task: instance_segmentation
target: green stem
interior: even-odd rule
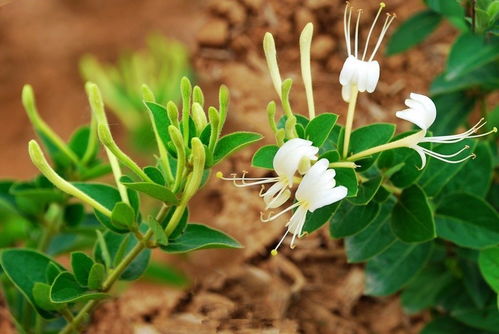
[[[103,291],[109,291],[113,285],[119,278],[129,265],[140,253],[143,250],[147,247],[147,243],[153,235],[153,232],[150,228],[144,235],[143,237],[127,255],[116,267],[103,283]],[[63,328],[59,334],[69,334],[74,330],[78,331],[78,328],[85,319],[86,315],[91,312],[94,307],[98,304],[98,300],[92,300],[87,302],[74,318]],[[156,221],[162,221],[166,216],[168,212],[168,207],[164,204],[156,217]],[[170,222],[172,222],[174,217],[173,216]]]
[[[186,205],[182,203],[178,206],[177,206],[165,230],[166,235],[169,236],[171,235],[177,226],[185,210],[186,206]]]
[[[350,168],[354,169],[358,167],[354,162],[345,162],[342,161],[338,162],[334,162],[329,164],[329,167],[332,168]]]
[[[388,150],[393,149],[404,147],[410,147],[416,145],[424,136],[426,131],[422,130],[420,131],[408,136],[392,142],[373,147],[355,154],[354,154],[346,159],[350,161],[355,161],[372,155],[381,152]]]
[[[353,123],[355,111],[357,98],[358,94],[358,90],[356,84],[351,87],[350,101],[349,102],[347,114],[347,120],[345,126],[345,130],[343,150],[343,156],[345,159],[348,155],[349,149],[350,139]]]

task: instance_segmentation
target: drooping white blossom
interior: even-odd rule
[[[230,178],[226,178],[219,172],[217,176],[225,180],[232,180],[237,187],[242,187],[269,184],[274,184],[265,191],[261,190],[260,195],[264,200],[266,204],[266,209],[271,208],[275,208],[286,202],[289,198],[291,193],[289,189],[293,186],[295,176],[298,172],[305,173],[311,161],[317,160],[318,148],[313,146],[311,141],[299,138],[295,138],[288,141],[281,146],[274,157],[273,162],[273,167],[277,175],[276,177],[260,178],[247,178],[244,171],[242,177],[237,177],[234,175]]]
[[[275,215],[271,215],[267,218],[262,217],[262,221],[266,222],[271,221],[296,208],[291,218],[286,224],[287,228],[286,232],[276,247],[272,252],[273,255],[277,254],[277,250],[289,232],[293,235],[291,242],[291,248],[294,248],[296,237],[301,237],[306,218],[307,212],[313,212],[318,209],[336,202],[346,197],[348,191],[346,187],[342,186],[336,186],[334,169],[328,169],[329,163],[328,159],[321,159],[312,166],[304,176],[299,185],[295,195],[296,201],[297,202]]]
[[[368,33],[363,51],[359,49],[359,33],[360,19],[362,12],[361,8],[357,12],[357,18],[355,27],[354,46],[351,45],[351,23],[353,8],[347,1],[344,14],[344,29],[347,51],[347,58],[340,73],[339,79],[342,86],[342,97],[346,102],[350,102],[352,90],[354,87],[360,92],[366,91],[371,93],[376,89],[380,74],[380,67],[378,62],[374,58],[389,27],[395,18],[395,14],[388,14],[372,52],[368,55],[369,42],[375,26],[382,11],[385,5],[382,1]]]
[[[497,132],[497,127],[488,132],[480,134],[476,134],[479,129],[483,127],[486,123],[483,118],[471,128],[467,131],[456,135],[438,136],[432,136],[426,137],[427,131],[435,121],[437,113],[436,107],[434,103],[429,97],[419,94],[411,93],[410,98],[405,100],[405,103],[408,108],[404,110],[396,112],[397,117],[408,121],[419,127],[421,131],[409,137],[407,146],[415,150],[420,155],[422,163],[421,169],[425,167],[426,161],[426,155],[430,156],[449,163],[458,163],[470,158],[474,158],[475,154],[470,154],[462,159],[452,160],[448,159],[458,155],[470,147],[466,146],[452,154],[442,154],[429,150],[417,144],[424,143],[456,143],[468,138],[473,138],[485,136],[493,132]]]

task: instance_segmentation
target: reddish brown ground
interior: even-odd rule
[[[4,127],[0,134],[0,176],[28,178],[35,173],[26,155],[26,141],[34,136],[20,105],[20,89],[25,82],[33,84],[38,98],[40,113],[65,138],[79,125],[89,120],[87,104],[77,67],[79,56],[90,51],[107,60],[114,60],[121,50],[140,47],[148,32],[158,31],[186,42],[191,46],[202,86],[210,92],[209,101],[215,101],[214,93],[219,83],[226,83],[231,88],[232,98],[228,128],[255,130],[268,134],[265,111],[266,103],[275,98],[261,51],[261,40],[265,31],[272,31],[276,37],[282,75],[295,78],[292,100],[295,111],[306,111],[299,69],[298,34],[305,21],[311,20],[316,23],[313,70],[316,104],[319,111],[330,111],[343,115],[346,108],[339,95],[338,74],[345,56],[341,19],[344,4],[339,0],[218,0],[207,6],[204,1],[162,0],[135,1],[131,0],[67,0],[18,0],[5,3],[0,9],[0,122]],[[269,257],[269,251],[283,232],[281,221],[266,225],[259,222],[259,213],[262,208],[255,189],[236,189],[230,184],[213,179],[191,207],[193,221],[204,222],[230,233],[244,245],[245,249],[234,251],[211,250],[198,252],[182,258],[155,254],[159,260],[172,261],[190,275],[193,287],[184,292],[144,282],[134,283],[120,298],[104,303],[94,315],[89,333],[274,333],[396,334],[417,333],[427,316],[410,317],[403,314],[397,298],[375,299],[363,296],[363,267],[346,264],[341,243],[330,239],[324,229],[299,243],[294,251],[284,248],[278,257]],[[426,93],[432,74],[441,70],[454,30],[444,25],[424,44],[406,54],[390,58],[377,57],[381,64],[381,78],[376,94],[360,96],[357,124],[393,120],[393,114],[410,91]],[[419,0],[391,0],[386,8],[398,14],[397,24],[422,7]],[[248,170],[252,147],[221,165],[219,169],[225,172]],[[9,333],[11,329],[5,308],[0,308],[0,333]],[[370,1],[364,17],[370,17],[377,3]],[[262,171],[250,170],[256,176]]]

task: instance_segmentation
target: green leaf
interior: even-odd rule
[[[160,245],[167,245],[168,243],[168,237],[165,232],[163,228],[154,218],[150,217],[148,221],[148,223],[153,233],[155,241]]]
[[[152,102],[144,102],[148,110],[149,115],[153,122],[153,129],[156,134],[161,140],[166,149],[167,146],[168,148],[168,144],[171,140],[168,130],[168,126],[171,124],[168,118],[167,111],[164,107],[159,104]]]
[[[382,181],[382,176],[379,175],[369,179],[364,182],[360,183],[358,187],[358,192],[355,197],[351,197],[347,199],[355,205],[365,205],[369,203],[373,198],[381,185]]]
[[[350,142],[350,153],[355,154],[376,146],[378,146],[389,142],[393,135],[395,131],[395,125],[386,123],[377,123],[365,126],[356,129],[352,132]]]
[[[441,16],[432,10],[425,10],[416,14],[401,24],[395,31],[389,40],[386,51],[387,55],[393,55],[404,51],[416,45],[421,42],[436,29],[441,20]]]
[[[473,329],[456,320],[449,317],[440,317],[435,319],[426,325],[421,332],[421,334],[451,334],[449,333],[456,334],[487,334],[487,333]]]
[[[117,202],[114,207],[112,211],[111,218],[111,222],[117,227],[121,229],[133,230],[136,223],[136,215],[132,207],[128,204],[124,202]]]
[[[119,254],[122,249],[125,254],[129,253],[131,250],[138,242],[135,236],[131,234],[124,235],[115,233],[108,230],[103,236],[104,244],[108,251],[111,263],[115,262],[114,260],[121,255]],[[123,280],[134,280],[140,277],[146,269],[150,259],[151,251],[150,249],[145,249],[136,257],[119,278]],[[94,259],[98,262],[106,264],[104,258],[105,256],[101,249],[100,243],[98,243],[94,249]],[[123,246],[124,239],[127,239],[125,244]]]
[[[81,191],[91,197],[98,202],[111,211],[113,210],[114,206],[117,202],[121,201],[121,197],[117,189],[108,185],[104,184],[96,183],[85,183],[73,182],[72,184]],[[102,224],[109,229],[118,233],[125,233],[129,231],[126,229],[121,229],[112,224],[111,219],[100,212],[94,210],[95,215]]]
[[[220,139],[217,144],[214,153],[214,165],[238,150],[239,150],[249,145],[262,139],[262,136],[259,134],[251,132],[236,132],[225,136]]]
[[[338,116],[334,114],[330,113],[325,113],[319,115],[313,119],[309,122],[305,129],[305,133],[306,139],[312,141],[314,146],[319,147],[324,143],[329,136],[335,125],[338,118]]]
[[[447,17],[457,17],[464,18],[464,9],[462,5],[456,0],[427,0],[426,2],[429,8],[433,9],[436,12],[446,16]]]
[[[499,59],[499,43],[488,42],[483,36],[469,32],[461,35],[454,43],[449,55],[445,77],[446,80],[452,80],[462,76],[471,71],[486,64]]]
[[[307,212],[307,213],[303,229],[304,232],[311,233],[318,229],[328,222],[334,214],[341,202],[337,202],[332,204],[331,204],[315,210],[314,212]]]
[[[479,267],[482,274],[484,278],[491,288],[497,293],[499,293],[499,247],[495,247],[486,249],[480,251],[479,260]]]
[[[90,129],[88,126],[83,126],[78,129],[71,137],[68,143],[69,148],[74,152],[79,159],[83,158],[86,152],[89,143]],[[97,150],[94,152],[97,153]]]
[[[35,201],[44,203],[51,202],[59,202],[64,200],[64,194],[61,192],[54,188],[43,188],[36,185],[32,183],[24,182],[18,182],[13,184],[10,188],[9,193],[17,197],[22,197],[30,199]]]
[[[463,247],[476,248],[481,248],[493,246],[498,244],[499,236],[499,215],[496,210],[483,200],[476,196],[464,193],[458,193],[443,197],[436,210],[436,225],[437,235],[442,238],[453,242]]]
[[[390,214],[395,204],[393,197],[389,197],[382,205],[379,213],[371,223],[363,231],[345,239],[345,245],[348,261],[348,262],[352,263],[365,261],[373,257],[382,252],[396,241],[396,237],[391,230],[390,223]]]
[[[50,262],[47,267],[46,270],[45,276],[46,278],[46,282],[51,285],[55,279],[59,274],[62,270],[59,265],[56,264],[52,262]]]
[[[342,201],[338,209],[332,218],[329,227],[331,237],[336,238],[341,238],[354,235],[364,230],[377,216],[381,207],[378,203],[372,202],[366,205],[358,206],[352,204],[348,201]]]
[[[64,220],[67,224],[69,226],[75,227],[81,223],[85,217],[85,209],[83,205],[79,203],[75,203],[71,204],[68,204],[64,209]]]
[[[434,264],[428,266],[415,277],[404,290],[401,295],[401,301],[405,312],[412,314],[419,312],[436,304],[440,292],[450,283],[453,278],[452,273],[443,265]]]
[[[89,256],[82,252],[72,252],[71,255],[71,264],[75,278],[81,286],[86,287],[88,284],[88,278],[92,267],[94,263],[93,259],[89,257]]]
[[[50,285],[45,283],[35,282],[33,289],[33,297],[37,306],[44,310],[51,311],[56,311],[66,306],[65,305],[57,304],[53,303],[50,299]]]
[[[496,333],[498,332],[499,324],[499,312],[495,303],[483,309],[479,309],[471,306],[465,309],[461,309],[451,312],[451,316],[456,319],[462,322],[471,327]]]
[[[499,87],[499,64],[496,62],[492,62],[456,78],[448,79],[445,73],[438,76],[432,82],[430,89],[431,94],[444,94],[473,88],[484,91],[493,91]]]
[[[368,262],[366,268],[366,282],[365,293],[369,295],[378,296],[386,296],[396,292],[409,282],[426,264],[431,254],[433,246],[432,242],[420,244],[408,244],[398,241],[385,251]]]
[[[146,194],[151,197],[166,203],[173,205],[178,204],[178,200],[174,194],[164,186],[158,184],[147,182],[125,182],[124,183],[122,179],[121,183],[130,189]]]
[[[180,220],[173,232],[170,234],[169,239],[172,240],[177,238],[184,233],[189,217],[189,210],[186,208],[184,211]],[[171,218],[176,208],[172,207],[165,218],[162,222],[160,222],[163,229],[165,229]]]
[[[392,215],[391,227],[396,236],[401,240],[408,243],[414,243],[428,241],[436,237],[435,223],[433,217],[432,211],[427,198],[423,190],[415,184],[403,191],[393,210]]]
[[[432,99],[436,106],[437,110],[439,110],[438,121],[434,122],[430,128],[433,133],[437,135],[446,135],[454,133],[459,126],[464,123],[471,111],[472,111],[477,98],[470,94],[466,94],[466,92],[459,91],[458,92],[443,94],[432,96]]]
[[[216,248],[241,248],[241,245],[236,241],[221,231],[199,224],[187,224],[185,232],[176,239],[172,241],[166,246],[161,246],[161,249],[169,253],[183,253],[201,249]]]
[[[385,177],[389,177],[393,185],[399,188],[405,188],[411,185],[422,175],[422,171],[417,167],[421,166],[421,160],[419,155],[415,150],[408,148],[400,148],[382,152],[377,162],[378,167],[384,171]],[[400,139],[416,132],[414,131],[409,131],[394,137],[392,141]],[[423,144],[427,149],[431,146]],[[390,172],[390,176],[386,174]],[[391,169],[395,167],[397,169]]]
[[[483,277],[478,266],[479,252],[471,249],[457,248],[459,270],[462,272],[462,280],[468,295],[477,308],[484,308],[491,299],[493,292],[489,287]]]
[[[493,158],[492,151],[487,142],[478,142],[474,152],[477,158],[468,160],[460,170],[446,185],[442,192],[444,194],[449,194],[453,192],[467,192],[481,197],[485,197],[492,181],[493,173]]]
[[[460,170],[464,165],[463,163],[457,164],[452,164],[433,158],[429,158],[429,160],[422,176],[417,182],[429,197],[438,195],[445,186]],[[467,145],[473,149],[476,143],[470,139],[469,139],[453,144],[441,144],[435,147],[433,151],[443,154],[451,154],[458,151]],[[465,156],[470,153],[461,153]],[[459,157],[454,158],[458,159]]]
[[[254,154],[251,162],[252,166],[257,167],[273,170],[273,159],[279,148],[278,146],[274,145],[268,145],[266,146],[260,147]]]
[[[384,123],[377,123],[374,124],[358,128],[352,132],[350,143],[349,153],[353,154],[358,153],[367,149],[384,144],[389,142],[395,131],[395,125]],[[379,153],[370,157],[355,162],[362,167],[356,169],[359,171],[365,171],[375,162],[379,155]]]
[[[148,166],[144,168],[144,171],[150,179],[154,181],[157,184],[164,186],[166,185],[166,182],[160,169],[156,167],[152,166]]]
[[[37,311],[43,318],[51,318],[55,315],[38,307],[33,296],[33,289],[36,282],[48,283],[46,279],[46,271],[49,264],[53,264],[63,270],[65,270],[54,261],[42,254],[30,249],[3,249],[0,254],[0,263],[4,272],[13,284]]]
[[[100,290],[104,281],[106,277],[106,270],[103,264],[99,263],[94,263],[89,273],[88,278],[88,288],[92,290]]]
[[[335,168],[336,175],[335,176],[335,180],[337,185],[345,186],[348,190],[347,197],[352,197],[357,196],[358,190],[357,177],[354,170],[351,168]]]
[[[92,292],[80,286],[73,275],[68,272],[62,272],[56,279],[52,285],[50,289],[50,298],[53,303],[85,302],[85,301],[102,299],[107,297],[108,295],[104,293]]]

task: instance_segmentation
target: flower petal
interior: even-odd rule
[[[378,62],[376,61],[372,61],[368,63],[368,69],[367,73],[368,73],[367,85],[366,90],[370,93],[374,92],[378,82],[380,74],[380,66]]]
[[[358,63],[359,61],[352,55],[350,55],[345,61],[341,70],[339,78],[340,83],[344,86],[352,83],[352,79],[356,74],[358,67]]]

